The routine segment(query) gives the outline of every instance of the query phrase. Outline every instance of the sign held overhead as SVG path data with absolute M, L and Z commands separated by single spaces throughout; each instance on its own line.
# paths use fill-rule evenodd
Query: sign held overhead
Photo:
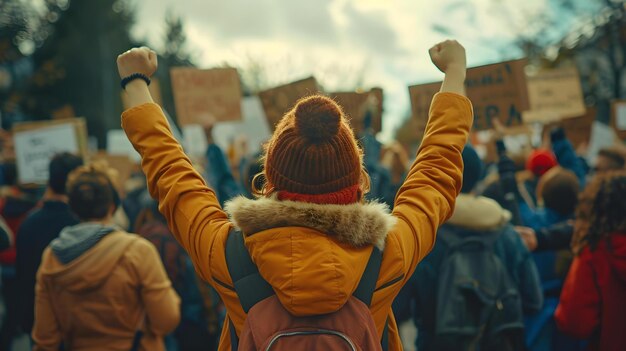
M 530 104 L 530 110 L 523 113 L 523 118 L 525 123 L 541 122 L 542 123 L 551 122 L 567 118 L 578 117 L 584 115 L 586 111 L 579 73 L 576 67 L 565 67 L 548 70 L 540 71 L 536 74 L 527 76 L 527 81 Z
M 170 70 L 177 119 L 180 125 L 198 124 L 205 125 L 208 119 L 212 118 L 218 121 L 232 121 L 241 119 L 241 88 L 238 74 L 236 68 L 220 68 L 204 70 L 186 67 L 177 67 Z
M 276 125 L 286 112 L 290 110 L 300 98 L 318 93 L 319 89 L 317 82 L 314 77 L 310 77 L 297 81 L 276 87 L 263 91 L 258 94 L 266 116 L 271 129 L 274 130 Z
M 19 182 L 23 184 L 33 183 L 44 184 L 48 181 L 48 169 L 49 163 L 53 156 L 59 153 L 68 152 L 81 156 L 85 158 L 87 154 L 87 134 L 85 120 L 80 118 L 62 120 L 18 123 L 13 128 L 13 134 Z
M 530 108 L 524 69 L 527 61 L 523 59 L 470 68 L 467 71 L 465 85 L 468 97 L 472 102 L 474 110 L 474 130 L 484 130 L 492 128 L 492 121 L 495 117 L 507 126 L 522 125 L 522 112 Z M 412 105 L 413 117 L 419 119 L 424 126 L 428 118 L 428 113 L 432 96 L 440 90 L 441 82 L 418 85 L 409 87 L 409 91 Z

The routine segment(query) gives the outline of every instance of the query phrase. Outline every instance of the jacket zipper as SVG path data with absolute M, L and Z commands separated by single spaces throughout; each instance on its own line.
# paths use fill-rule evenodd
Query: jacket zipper
M 349 337 L 342 333 L 330 330 L 319 329 L 312 331 L 299 331 L 279 333 L 272 338 L 269 343 L 265 350 L 266 351 L 270 351 L 271 348 L 280 338 L 285 337 L 304 335 L 308 335 L 325 334 L 329 335 L 338 336 L 348 344 L 353 351 L 357 351 L 356 347 Z
M 402 280 L 405 276 L 404 274 L 403 274 L 398 277 L 391 280 L 383 284 L 374 291 L 378 291 L 386 288 Z
M 219 280 L 214 277 L 212 277 L 215 282 L 219 285 L 229 290 L 234 291 L 235 291 L 235 288 Z

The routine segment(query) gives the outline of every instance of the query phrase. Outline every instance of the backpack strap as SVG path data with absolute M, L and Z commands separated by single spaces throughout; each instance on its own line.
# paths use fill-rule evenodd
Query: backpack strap
M 373 295 L 376 290 L 376 283 L 378 279 L 382 261 L 382 251 L 375 247 L 373 247 L 372 252 L 370 256 L 364 272 L 356 289 L 353 293 L 353 296 L 361 301 L 368 306 L 371 306 Z M 389 333 L 389 318 L 386 319 L 381 340 L 382 351 L 388 351 Z
M 233 282 L 234 288 L 245 314 L 257 303 L 275 294 L 272 287 L 260 274 L 257 267 L 252 260 L 248 251 L 245 246 L 243 234 L 239 231 L 233 229 L 229 234 L 226 245 L 226 262 L 229 273 Z M 382 258 L 382 252 L 374 246 L 363 274 L 353 295 L 368 306 L 370 306 L 376 286 L 381 266 Z M 232 321 L 229 321 L 230 325 L 231 349 L 236 350 L 238 346 L 238 338 Z M 381 342 L 384 351 L 388 350 L 388 318 L 385 325 Z
M 233 283 L 235 291 L 240 301 L 241 306 L 246 314 L 257 303 L 275 294 L 274 290 L 271 286 L 260 274 L 257 267 L 252 260 L 248 251 L 244 243 L 244 238 L 242 232 L 237 230 L 231 230 L 228 237 L 226 245 L 226 259 L 227 267 Z
M 370 256 L 368 262 L 357 287 L 352 295 L 368 306 L 371 305 L 372 298 L 376 288 L 376 282 L 377 282 L 381 266 L 382 258 L 382 252 L 378 248 L 374 247 Z

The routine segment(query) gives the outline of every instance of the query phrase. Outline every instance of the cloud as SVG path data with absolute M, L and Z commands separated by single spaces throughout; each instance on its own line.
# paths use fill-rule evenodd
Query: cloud
M 399 45 L 396 32 L 390 24 L 387 13 L 381 11 L 364 9 L 360 9 L 356 7 L 354 2 L 346 2 L 341 10 L 346 22 L 345 30 L 342 31 L 346 41 L 358 47 L 375 55 L 383 55 L 385 56 L 406 53 Z
M 181 16 L 186 26 L 189 44 L 193 51 L 200 53 L 198 63 L 205 68 L 227 62 L 241 67 L 249 63 L 249 58 L 262 61 L 272 82 L 281 83 L 315 74 L 324 86 L 331 90 L 344 90 L 361 70 L 365 68 L 364 87 L 381 86 L 385 91 L 385 135 L 387 140 L 391 135 L 391 127 L 398 125 L 410 110 L 407 85 L 438 80 L 443 76 L 430 62 L 427 51 L 430 46 L 449 37 L 458 38 L 466 47 L 470 65 L 484 64 L 510 58 L 515 52 L 506 49 L 519 28 L 547 8 L 548 0 L 528 0 L 522 3 L 515 0 L 439 0 L 435 2 L 408 0 L 322 0 L 312 1 L 246 0 L 159 0 L 143 1 L 135 0 L 138 7 L 137 25 L 134 31 L 137 36 L 146 38 L 156 48 L 162 43 L 164 18 L 167 10 Z

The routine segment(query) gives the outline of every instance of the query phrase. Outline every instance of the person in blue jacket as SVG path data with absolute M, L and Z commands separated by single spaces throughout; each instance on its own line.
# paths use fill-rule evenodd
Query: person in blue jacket
M 464 170 L 463 175 L 464 182 L 461 193 L 457 198 L 454 214 L 440 229 L 464 236 L 480 236 L 492 234 L 498 234 L 494 247 L 495 254 L 502 261 L 520 294 L 523 311 L 527 314 L 537 313 L 542 308 L 543 298 L 538 272 L 531 255 L 510 222 L 511 214 L 505 210 L 494 200 L 471 194 L 483 173 L 483 165 L 475 150 L 469 144 L 463 151 Z M 432 333 L 436 317 L 436 295 L 435 288 L 441 263 L 446 251 L 446 243 L 438 238 L 432 251 L 418 266 L 414 274 L 394 303 L 394 314 L 399 321 L 412 317 L 418 329 L 418 337 L 416 341 L 418 350 L 428 350 L 429 337 Z

